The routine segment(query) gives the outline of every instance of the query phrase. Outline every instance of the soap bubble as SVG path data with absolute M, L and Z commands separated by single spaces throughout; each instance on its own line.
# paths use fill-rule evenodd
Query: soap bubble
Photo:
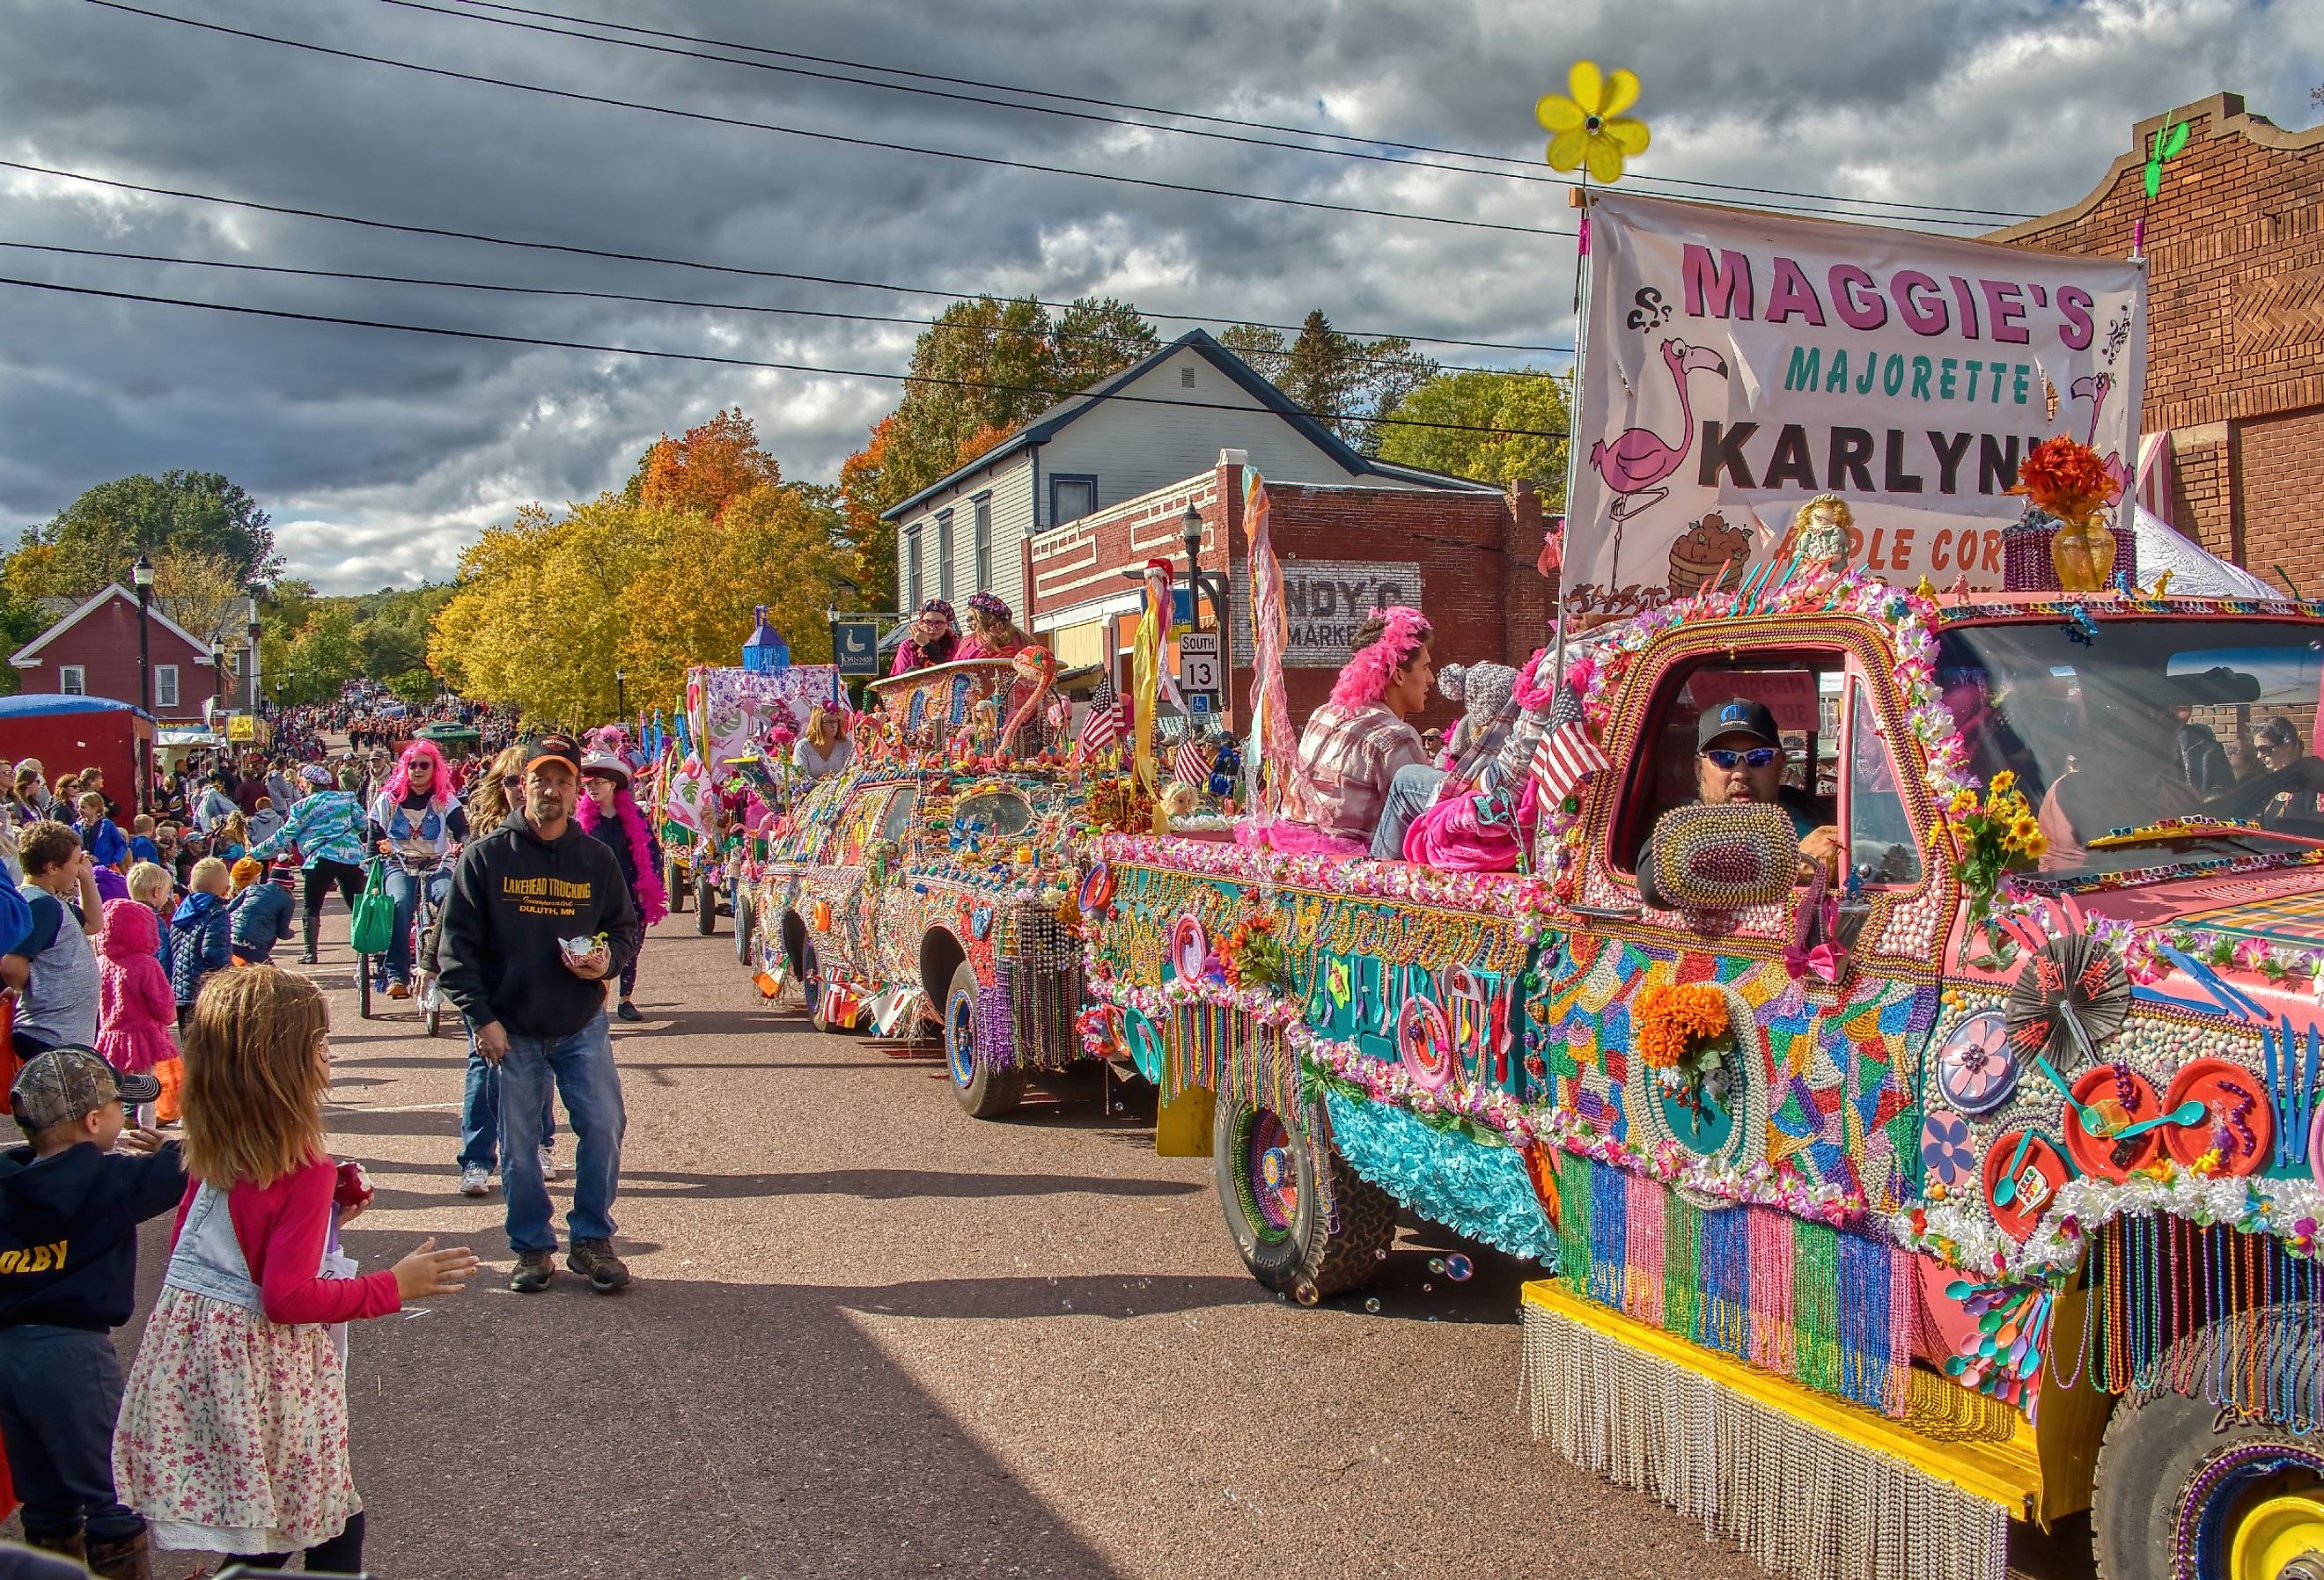
M 1473 1265 L 1471 1259 L 1462 1254 L 1455 1254 L 1446 1259 L 1443 1269 L 1446 1276 L 1454 1281 L 1467 1281 L 1473 1274 Z
M 1304 1306 L 1313 1307 L 1317 1304 L 1320 1298 L 1320 1292 L 1312 1282 L 1302 1281 L 1295 1288 L 1294 1294 L 1298 1302 Z
M 1388 1252 L 1384 1248 L 1375 1250 L 1375 1261 L 1388 1261 Z
M 1432 1273 L 1443 1273 L 1446 1269 L 1446 1261 L 1442 1258 L 1430 1258 L 1427 1263 L 1427 1267 Z
M 1423 1289 L 1423 1292 L 1433 1292 L 1433 1283 L 1424 1282 Z
M 1376 1297 L 1368 1297 L 1364 1303 L 1364 1308 L 1368 1313 L 1378 1315 L 1382 1309 L 1381 1301 Z

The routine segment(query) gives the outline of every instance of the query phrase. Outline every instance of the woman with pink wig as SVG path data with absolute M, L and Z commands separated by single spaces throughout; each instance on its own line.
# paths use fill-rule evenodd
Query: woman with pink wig
M 1314 790 L 1311 820 L 1277 825 L 1268 831 L 1269 842 L 1280 848 L 1359 856 L 1368 855 L 1392 781 L 1399 770 L 1427 760 L 1421 738 L 1413 722 L 1427 706 L 1434 674 L 1430 648 L 1434 630 L 1417 610 L 1401 605 L 1372 610 L 1353 636 L 1351 658 L 1340 672 L 1329 702 L 1311 716 L 1299 742 L 1300 762 Z
M 416 738 L 405 746 L 392 773 L 368 809 L 369 832 L 374 851 L 389 859 L 385 888 L 396 909 L 388 952 L 382 962 L 383 985 L 391 998 L 408 998 L 412 966 L 410 933 L 423 883 L 433 904 L 441 906 L 452 876 L 451 856 L 468 834 L 467 818 L 456 799 L 450 772 L 434 743 Z
M 613 753 L 598 753 L 585 756 L 581 764 L 583 791 L 576 811 L 582 830 L 608 845 L 622 873 L 642 924 L 649 928 L 667 915 L 667 897 L 661 879 L 662 851 L 632 790 L 632 772 L 628 763 Z M 626 1022 L 644 1019 L 632 1001 L 638 966 L 634 954 L 621 972 L 616 1015 Z

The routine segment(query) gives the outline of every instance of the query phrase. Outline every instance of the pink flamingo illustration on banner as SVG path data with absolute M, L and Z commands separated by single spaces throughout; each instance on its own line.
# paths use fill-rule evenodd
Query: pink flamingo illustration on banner
M 1660 353 L 1675 385 L 1680 404 L 1681 434 L 1674 446 L 1648 428 L 1633 426 L 1618 435 L 1610 445 L 1602 440 L 1594 443 L 1588 460 L 1617 497 L 1610 513 L 1615 522 L 1621 522 L 1667 496 L 1670 490 L 1660 485 L 1677 470 L 1692 449 L 1694 435 L 1686 376 L 1692 372 L 1711 372 L 1725 377 L 1729 369 L 1721 357 L 1707 348 L 1692 347 L 1676 337 L 1664 340 Z
M 2088 400 L 2090 403 L 2089 419 L 2085 443 L 2095 451 L 2098 429 L 2107 399 L 2116 383 L 2110 373 L 2100 371 L 2074 380 L 2070 388 L 2070 398 L 2077 401 Z M 2119 498 L 2130 480 L 2130 474 L 2124 465 L 2118 451 L 2109 451 L 2105 457 L 2104 470 L 2115 487 L 2111 498 Z

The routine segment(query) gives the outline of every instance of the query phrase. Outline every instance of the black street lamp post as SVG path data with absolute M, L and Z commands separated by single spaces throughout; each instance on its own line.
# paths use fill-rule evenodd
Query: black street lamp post
M 138 601 L 141 683 L 140 708 L 151 718 L 153 707 L 152 681 L 150 646 L 150 607 L 155 570 L 149 558 L 143 550 L 132 567 L 133 581 Z M 152 762 L 150 737 L 139 742 L 137 803 L 142 809 L 151 810 L 152 785 Z
M 616 722 L 625 721 L 627 717 L 624 671 L 618 667 L 614 675 L 617 695 Z

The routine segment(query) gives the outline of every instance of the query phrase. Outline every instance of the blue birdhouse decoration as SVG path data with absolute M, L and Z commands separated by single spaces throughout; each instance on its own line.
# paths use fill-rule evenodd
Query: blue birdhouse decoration
M 791 662 L 788 642 L 768 624 L 766 605 L 758 605 L 755 610 L 755 630 L 742 650 L 742 668 L 747 671 L 756 673 L 779 673 L 788 670 Z

